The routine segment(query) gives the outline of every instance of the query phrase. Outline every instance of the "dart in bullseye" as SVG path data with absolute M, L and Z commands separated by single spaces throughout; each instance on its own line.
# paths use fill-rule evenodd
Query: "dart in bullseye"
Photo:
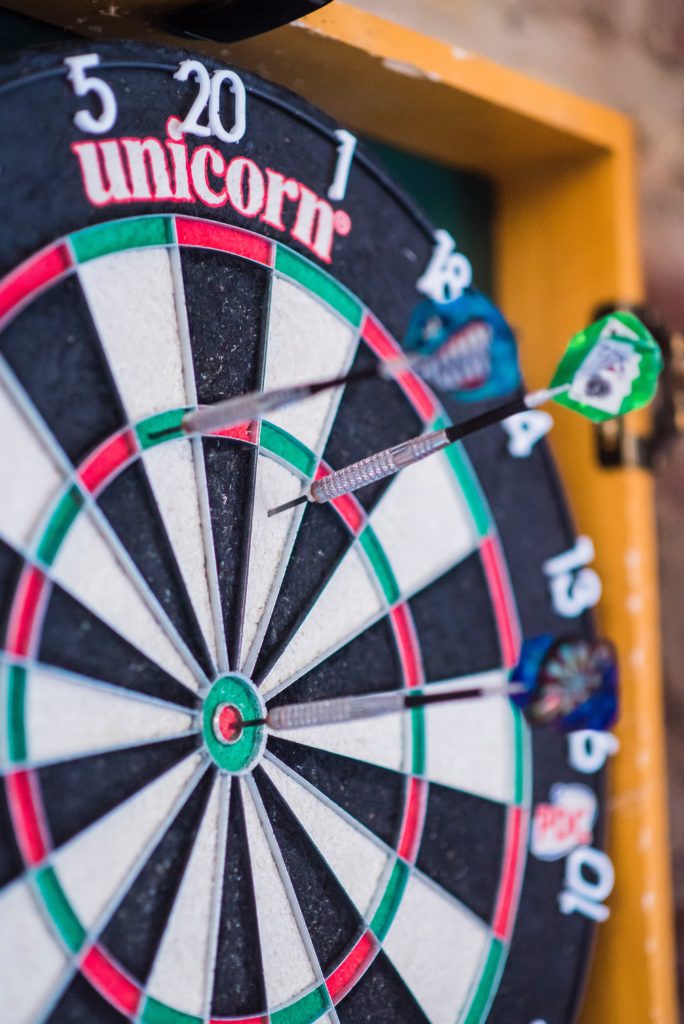
M 606 639 L 588 640 L 580 637 L 557 640 L 548 634 L 525 640 L 518 662 L 505 685 L 474 685 L 432 684 L 428 690 L 396 690 L 367 694 L 344 696 L 283 705 L 269 709 L 265 717 L 244 720 L 237 718 L 231 721 L 231 728 L 236 736 L 245 728 L 265 725 L 274 732 L 352 722 L 432 705 L 492 697 L 507 697 L 520 707 L 532 726 L 552 726 L 564 733 L 584 729 L 604 730 L 614 723 L 618 710 L 618 674 L 615 647 Z
M 310 702 L 284 705 L 270 709 L 264 719 L 242 722 L 243 726 L 263 724 L 276 731 L 341 723 L 389 714 L 437 703 L 451 702 L 489 696 L 499 697 L 525 694 L 526 688 L 521 682 L 506 686 L 484 687 L 472 687 L 456 689 L 436 689 L 432 692 L 417 691 L 413 692 L 393 691 L 323 699 Z
M 322 503 L 335 499 L 402 470 L 475 432 L 553 400 L 596 422 L 603 421 L 639 408 L 651 401 L 655 394 L 658 376 L 663 366 L 662 355 L 656 341 L 639 320 L 632 313 L 618 312 L 601 319 L 572 338 L 548 388 L 523 395 L 462 423 L 421 435 L 392 447 L 377 452 L 312 482 L 307 491 L 293 500 L 269 510 L 270 517 L 307 501 Z

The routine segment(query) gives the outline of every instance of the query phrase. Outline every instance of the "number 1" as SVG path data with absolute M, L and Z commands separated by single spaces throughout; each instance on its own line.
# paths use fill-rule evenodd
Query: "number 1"
M 345 129 L 337 129 L 334 133 L 339 142 L 337 149 L 337 161 L 333 180 L 327 191 L 328 198 L 337 201 L 344 199 L 346 192 L 352 161 L 357 143 L 357 138 Z

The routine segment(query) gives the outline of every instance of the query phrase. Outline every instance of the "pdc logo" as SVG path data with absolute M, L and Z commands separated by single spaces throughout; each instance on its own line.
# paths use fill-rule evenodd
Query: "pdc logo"
M 538 804 L 535 809 L 532 827 L 530 846 L 532 853 L 538 858 L 544 860 L 557 860 L 566 856 L 579 845 L 589 845 L 593 838 L 593 829 L 597 814 L 597 800 L 592 790 L 581 784 L 562 784 L 558 783 L 551 788 L 549 802 Z

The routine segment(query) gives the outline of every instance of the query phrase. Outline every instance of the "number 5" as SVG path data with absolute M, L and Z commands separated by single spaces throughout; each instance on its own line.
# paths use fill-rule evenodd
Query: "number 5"
M 86 72 L 90 69 L 99 65 L 100 57 L 96 54 L 89 54 L 66 58 L 64 62 L 68 69 L 67 79 L 72 83 L 75 94 L 80 97 L 92 92 L 98 96 L 102 106 L 102 111 L 98 118 L 89 111 L 84 109 L 77 112 L 74 118 L 75 125 L 83 131 L 98 134 L 102 134 L 108 132 L 116 122 L 117 114 L 117 102 L 113 91 L 109 85 L 99 78 L 88 78 Z

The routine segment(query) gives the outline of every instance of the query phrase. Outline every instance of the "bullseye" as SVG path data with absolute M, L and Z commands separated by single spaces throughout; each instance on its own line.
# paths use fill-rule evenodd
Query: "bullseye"
M 263 701 L 252 681 L 245 676 L 236 673 L 220 677 L 214 682 L 205 699 L 202 717 L 202 730 L 205 747 L 218 767 L 231 774 L 243 774 L 250 771 L 262 756 L 266 737 L 265 721 L 266 713 Z
M 241 737 L 243 719 L 238 708 L 234 705 L 226 703 L 218 706 L 214 714 L 213 721 L 214 734 L 217 740 L 222 743 L 229 744 L 235 743 Z

